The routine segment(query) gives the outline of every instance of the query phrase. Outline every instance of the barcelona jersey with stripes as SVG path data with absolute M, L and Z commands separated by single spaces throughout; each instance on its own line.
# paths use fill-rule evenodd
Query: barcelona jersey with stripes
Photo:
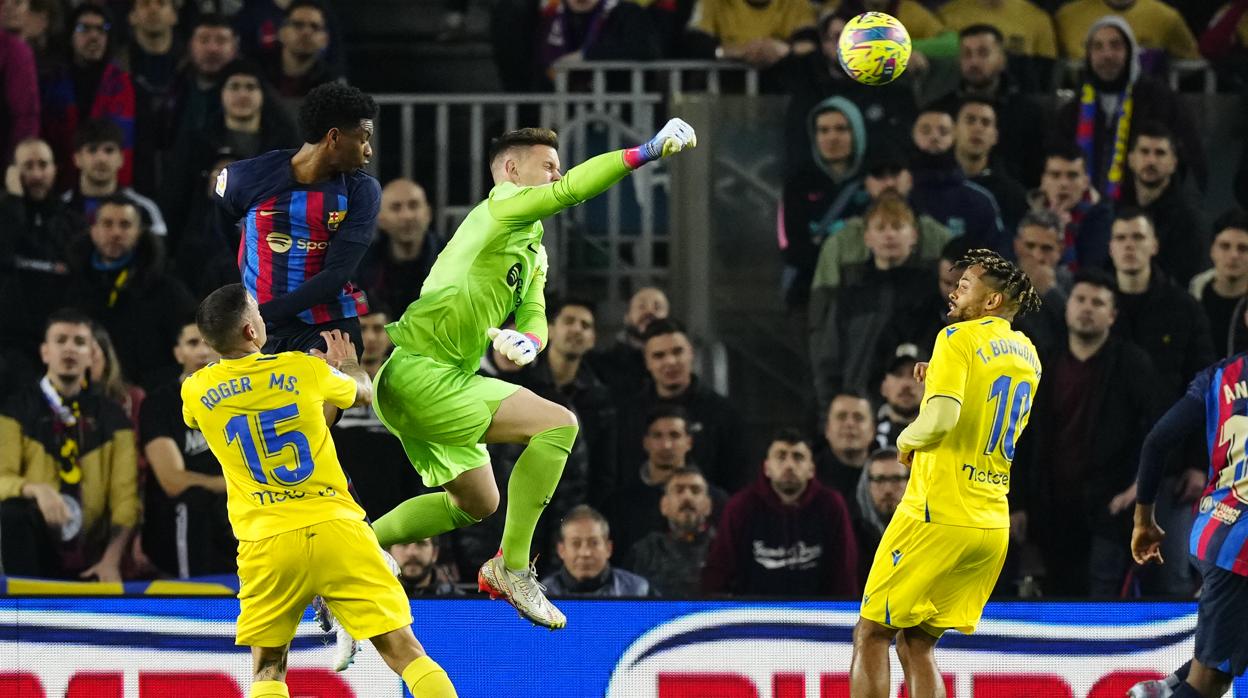
M 261 305 L 293 291 L 323 269 L 330 245 L 341 242 L 371 243 L 380 204 L 380 188 L 376 179 L 361 171 L 336 175 L 323 182 L 302 184 L 294 180 L 291 162 L 295 150 L 278 150 L 231 164 L 220 172 L 212 194 L 231 221 L 238 221 L 241 228 L 238 262 L 243 284 Z M 312 325 L 367 314 L 366 294 L 349 282 L 340 288 L 334 298 L 302 310 L 296 317 Z
M 1217 363 L 1198 374 L 1189 386 L 1187 396 L 1202 401 L 1205 407 L 1206 438 L 1210 459 L 1208 483 L 1198 506 L 1198 515 L 1192 527 L 1190 542 L 1191 554 L 1218 567 L 1240 575 L 1248 575 L 1248 523 L 1243 516 L 1248 508 L 1248 468 L 1245 443 L 1248 438 L 1248 354 L 1241 353 Z

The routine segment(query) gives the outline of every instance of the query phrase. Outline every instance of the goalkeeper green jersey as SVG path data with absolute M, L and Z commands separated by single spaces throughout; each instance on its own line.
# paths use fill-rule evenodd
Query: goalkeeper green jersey
M 547 264 L 541 219 L 597 196 L 631 172 L 620 150 L 595 157 L 573 168 L 556 182 L 536 187 L 522 187 L 508 181 L 494 186 L 487 198 L 469 213 L 435 262 L 417 300 L 410 304 L 398 320 L 385 327 L 397 348 L 475 372 L 489 344 L 487 329 L 501 326 L 514 312 L 518 331 L 535 335 L 544 347 L 547 335 L 544 292 Z

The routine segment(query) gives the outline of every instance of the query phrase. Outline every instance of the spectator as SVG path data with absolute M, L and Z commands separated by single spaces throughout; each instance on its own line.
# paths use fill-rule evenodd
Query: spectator
M 645 8 L 634 2 L 620 2 L 616 0 L 546 0 L 541 6 L 541 16 L 536 35 L 537 52 L 535 83 L 553 88 L 554 66 L 575 65 L 586 61 L 607 60 L 649 61 L 660 57 L 659 37 Z
M 176 235 L 184 229 L 187 219 L 185 212 L 189 211 L 194 195 L 213 183 L 209 176 L 213 165 L 224 152 L 237 159 L 247 159 L 274 150 L 296 148 L 301 144 L 293 122 L 269 89 L 258 66 L 245 59 L 230 62 L 219 74 L 221 110 L 211 116 L 203 129 L 179 133 L 174 148 L 174 161 L 179 165 L 168 173 L 164 190 L 165 207 L 170 213 L 170 227 Z
M 877 411 L 877 441 L 881 441 L 891 447 L 895 447 L 897 437 L 904 428 L 914 421 L 918 414 L 924 388 L 914 376 L 914 369 L 918 359 L 918 347 L 913 344 L 904 344 L 897 347 L 887 363 L 878 389 L 884 402 Z
M 370 518 L 376 519 L 394 509 L 405 501 L 428 491 L 407 457 L 400 442 L 389 433 L 369 405 L 360 405 L 344 410 L 341 418 L 331 429 L 339 460 L 350 477 L 355 496 Z M 370 313 L 360 318 L 360 329 L 362 342 L 360 364 L 373 377 L 394 347 L 383 326 L 393 318 L 386 307 L 370 304 Z
M 1151 218 L 1140 209 L 1122 208 L 1114 218 L 1110 247 L 1119 292 L 1115 333 L 1128 339 L 1148 353 L 1159 378 L 1157 389 L 1164 404 L 1169 404 L 1181 397 L 1186 386 L 1200 369 L 1214 362 L 1215 356 L 1210 336 L 1208 322 L 1197 301 L 1163 274 L 1157 273 L 1154 260 L 1158 256 L 1159 242 Z
M 73 188 L 79 172 L 68 156 L 76 153 L 75 137 L 81 123 L 89 119 L 105 119 L 114 122 L 121 131 L 122 158 L 117 177 L 120 186 L 128 186 L 132 183 L 135 108 L 135 94 L 129 73 L 111 59 L 111 41 L 112 19 L 107 9 L 85 2 L 76 8 L 69 19 L 73 33 L 67 63 L 49 69 L 40 81 L 42 133 L 57 156 L 58 191 Z
M 144 389 L 132 383 L 125 378 L 115 346 L 107 330 L 96 323 L 93 327 L 93 341 L 90 366 L 88 374 L 88 386 L 121 407 L 136 433 L 139 429 L 141 406 L 145 399 L 146 393 Z M 141 452 L 138 461 L 141 468 L 147 467 Z
M 163 173 L 161 159 L 170 143 L 158 135 L 165 126 L 160 120 L 173 92 L 179 62 L 185 54 L 185 47 L 174 33 L 179 19 L 174 0 L 135 0 L 128 14 L 131 41 L 128 51 L 128 62 L 135 93 L 135 131 L 144 136 L 135 140 L 134 186 L 145 192 L 156 192 Z
M 1086 34 L 1086 54 L 1083 80 L 1075 98 L 1058 111 L 1057 126 L 1061 138 L 1075 141 L 1085 153 L 1085 165 L 1093 187 L 1110 201 L 1119 201 L 1126 174 L 1126 152 L 1140 123 L 1152 122 L 1162 123 L 1176 136 L 1196 184 L 1203 190 L 1207 179 L 1207 167 L 1202 144 L 1188 112 L 1164 83 L 1152 77 L 1140 74 L 1139 51 L 1133 30 L 1120 16 L 1110 15 L 1095 21 Z M 1102 4 L 1103 0 L 1081 0 L 1076 4 L 1091 3 Z M 1136 0 L 1141 3 L 1160 4 L 1154 0 Z
M 1061 7 L 1054 16 L 1063 56 L 1074 58 L 1084 58 L 1085 54 L 1093 50 L 1084 42 L 1107 15 L 1113 16 L 1134 37 L 1131 41 L 1142 49 L 1140 58 L 1150 73 L 1157 73 L 1167 59 L 1193 59 L 1199 57 L 1196 40 L 1180 13 L 1161 0 L 1072 0 Z
M 370 301 L 380 301 L 392 308 L 400 311 L 417 299 L 434 261 L 446 243 L 443 235 L 430 229 L 433 213 L 423 187 L 408 178 L 398 178 L 388 182 L 382 190 L 380 207 L 377 218 L 379 232 L 360 264 L 358 275 L 362 286 L 369 293 Z
M 1136 344 L 1148 354 L 1157 372 L 1158 382 L 1156 389 L 1162 404 L 1171 404 L 1180 398 L 1191 379 L 1215 358 L 1207 319 L 1198 302 L 1153 266 L 1158 253 L 1159 243 L 1150 218 L 1141 209 L 1123 208 L 1115 215 L 1110 250 L 1116 271 L 1119 291 L 1117 319 L 1113 331 Z M 1157 520 L 1169 530 L 1189 530 L 1193 521 L 1194 504 L 1206 486 L 1204 466 L 1187 467 L 1204 461 L 1199 444 L 1187 443 L 1181 452 L 1176 450 L 1170 458 L 1157 502 Z M 1180 563 L 1165 566 L 1146 576 L 1146 581 L 1158 591 L 1170 595 L 1181 596 L 1194 592 L 1189 565 Z M 1180 540 L 1167 551 L 1179 561 L 1186 552 L 1186 543 Z
M 813 145 L 807 165 L 794 173 L 785 182 L 777 218 L 779 223 L 778 238 L 784 264 L 782 288 L 786 304 L 791 308 L 803 308 L 808 303 L 811 284 L 820 246 L 858 202 L 862 187 L 860 172 L 867 143 L 861 113 L 853 103 L 842 97 L 831 97 L 817 104 L 808 115 L 807 128 Z
M 615 406 L 608 388 L 601 382 L 583 359 L 595 343 L 595 307 L 591 302 L 580 299 L 569 298 L 550 304 L 546 312 L 550 318 L 548 346 L 520 375 L 518 382 L 542 397 L 569 408 L 576 414 L 580 428 L 577 443 L 583 449 L 582 458 L 586 472 L 577 473 L 581 490 L 574 498 L 578 504 L 588 499 L 593 506 L 606 508 L 610 494 L 617 480 L 616 461 L 618 454 L 618 423 Z M 565 468 L 563 481 L 572 484 L 573 469 L 570 465 Z
M 857 549 L 847 508 L 840 494 L 817 481 L 809 440 L 794 428 L 779 431 L 770 443 L 764 465 L 764 476 L 729 500 L 709 551 L 701 584 L 704 592 L 756 595 L 813 596 L 851 596 L 857 592 Z
M 792 54 L 776 65 L 776 70 L 784 77 L 785 89 L 790 96 L 785 115 L 786 171 L 792 173 L 809 163 L 812 144 L 808 130 L 808 115 L 818 104 L 833 96 L 841 96 L 857 106 L 862 115 L 866 143 L 898 142 L 904 139 L 914 118 L 916 106 L 911 72 L 904 73 L 901 78 L 885 85 L 864 85 L 850 78 L 839 64 L 837 43 L 849 16 L 843 11 L 832 12 L 824 10 L 818 22 L 819 50 L 800 55 Z
M 271 54 L 280 50 L 280 34 L 291 0 L 243 0 L 241 9 L 232 16 L 234 31 L 240 40 L 240 54 L 255 57 Z M 336 75 L 346 75 L 346 55 L 340 22 L 332 7 L 327 5 L 322 8 L 327 19 L 328 45 L 322 54 Z
M 651 582 L 658 594 L 666 597 L 685 598 L 698 595 L 702 573 L 710 546 L 715 534 L 712 522 L 712 503 L 708 483 L 697 468 L 686 466 L 671 473 L 664 486 L 658 509 L 666 523 L 665 530 L 653 530 L 631 547 L 632 568 Z
M 8 398 L 0 420 L 0 547 L 6 575 L 94 579 L 107 582 L 121 582 L 121 561 L 139 517 L 134 433 L 121 409 L 94 391 L 84 390 L 92 342 L 90 318 L 73 311 L 57 311 L 48 317 L 45 340 L 39 352 L 47 370 L 38 386 L 31 380 Z
M 1012 176 L 1029 186 L 1036 186 L 1042 165 L 1042 151 L 1046 125 L 1050 119 L 1050 109 L 1044 104 L 1026 95 L 1027 90 L 1048 89 L 1048 84 L 1031 86 L 1008 72 L 1005 40 L 1000 30 L 990 24 L 972 24 L 959 31 L 959 82 L 954 91 L 939 100 L 938 106 L 952 113 L 964 98 L 975 97 L 990 100 L 994 106 L 1000 131 L 996 153 L 999 163 L 1007 168 Z
M 199 16 L 191 28 L 186 61 L 177 78 L 169 106 L 162 117 L 167 123 L 160 136 L 163 148 L 171 148 L 181 132 L 196 132 L 204 130 L 222 107 L 220 96 L 220 72 L 239 56 L 239 42 L 230 22 L 223 15 L 205 14 Z
M 817 315 L 812 312 L 811 355 L 816 397 L 822 405 L 843 389 L 861 393 L 868 389 L 870 379 L 881 374 L 879 342 L 885 331 L 897 318 L 919 315 L 937 284 L 932 266 L 916 260 L 917 237 L 913 212 L 898 195 L 880 196 L 867 212 L 865 242 L 871 253 L 871 260 L 845 269 L 844 286 L 827 297 L 826 310 Z M 907 341 L 891 332 L 890 338 Z
M 1036 393 L 1029 429 L 1020 446 L 1014 468 L 1016 486 L 1021 476 L 1026 483 L 1026 504 L 1018 507 L 1027 518 L 1027 529 L 1040 549 L 1047 574 L 1043 592 L 1052 596 L 1083 596 L 1110 597 L 1119 595 L 1130 563 L 1128 544 L 1139 446 L 1158 412 L 1157 378 L 1147 354 L 1135 344 L 1110 333 L 1117 314 L 1113 278 L 1098 270 L 1085 270 L 1076 275 L 1066 312 L 1069 339 L 1058 355 L 1045 358 L 1047 388 Z
M 319 85 L 341 79 L 323 56 L 329 41 L 327 12 L 319 0 L 292 0 L 286 8 L 286 13 L 278 34 L 280 49 L 269 53 L 265 58 L 269 82 L 275 86 L 279 99 L 293 120 L 307 94 Z
M 37 137 L 40 129 L 40 99 L 34 54 L 26 43 L 18 36 L 6 31 L 0 31 L 0 76 L 4 86 L 3 107 L 0 111 L 0 158 L 7 160 L 12 156 L 18 143 L 24 140 Z M 14 3 L 10 0 L 0 6 L 5 8 Z
M 63 304 L 63 290 L 68 280 L 69 249 L 72 241 L 82 230 L 82 222 L 52 193 L 56 177 L 55 158 L 46 141 L 29 139 L 18 144 L 9 172 L 10 190 L 0 197 L 0 216 L 5 222 L 5 233 L 0 235 L 0 294 L 9 298 L 22 298 L 22 302 L 12 304 L 6 311 L 4 332 L 0 334 L 0 356 L 6 356 L 11 366 L 25 369 L 35 376 L 39 371 L 35 363 L 48 315 Z
M 81 240 L 72 259 L 75 275 L 66 291 L 66 299 L 85 310 L 115 338 L 116 346 L 126 377 L 144 387 L 155 387 L 175 373 L 177 366 L 166 347 L 173 346 L 182 327 L 179 320 L 194 313 L 194 302 L 181 282 L 165 273 L 160 243 L 142 224 L 137 207 L 125 198 L 114 196 L 101 201 L 88 239 Z
M 62 195 L 62 201 L 84 219 L 88 225 L 93 224 L 99 206 L 104 199 L 117 196 L 132 203 L 141 213 L 145 227 L 154 235 L 162 237 L 167 236 L 167 227 L 161 211 L 155 202 L 121 183 L 121 172 L 124 167 L 124 134 L 114 121 L 103 119 L 91 119 L 81 124 L 75 137 L 74 164 L 79 174 L 77 184 Z
M 561 522 L 559 540 L 557 547 L 558 555 L 563 564 L 558 572 L 543 579 L 542 583 L 551 595 L 573 595 L 615 597 L 645 597 L 654 595 L 649 582 L 645 578 L 609 564 L 613 549 L 608 523 L 602 515 L 587 505 L 580 505 L 568 512 Z
M 1159 251 L 1156 262 L 1179 285 L 1187 285 L 1194 275 L 1205 268 L 1204 251 L 1207 247 L 1205 221 L 1196 202 L 1184 186 L 1184 181 L 1177 173 L 1179 162 L 1174 136 L 1165 126 L 1158 123 L 1140 123 L 1135 130 L 1127 161 L 1131 175 L 1124 189 L 1120 207 L 1139 207 L 1154 221 Z
M 866 223 L 856 209 L 855 215 L 842 221 L 820 248 L 812 285 L 812 303 L 810 317 L 817 318 L 826 312 L 827 297 L 841 286 L 844 268 L 868 261 L 871 253 L 865 242 Z M 863 189 L 867 196 L 869 207 L 887 192 L 908 198 L 913 187 L 913 179 L 905 158 L 887 149 L 867 157 L 864 168 Z M 950 230 L 930 216 L 918 211 L 915 226 L 918 237 L 916 251 L 918 262 L 934 262 L 951 237 Z
M 221 465 L 212 454 L 201 432 L 187 427 L 182 419 L 181 383 L 194 372 L 219 359 L 192 321 L 182 326 L 172 353 L 183 371 L 179 377 L 154 390 L 141 407 L 139 432 L 142 451 L 154 477 L 147 477 L 142 535 L 143 550 L 147 557 L 163 574 L 182 579 L 199 576 L 231 573 L 235 571 L 237 544 L 228 521 L 226 502 L 226 484 Z
M 1108 247 L 1113 209 L 1091 188 L 1083 152 L 1072 143 L 1051 145 L 1046 153 L 1044 168 L 1038 193 L 1034 197 L 1033 206 L 1054 213 L 1063 224 L 1060 266 L 1071 272 L 1084 268 L 1102 268 L 1108 265 Z
M 1220 217 L 1214 224 L 1215 233 L 1210 252 L 1213 268 L 1193 278 L 1190 288 L 1192 294 L 1201 304 L 1208 319 L 1215 355 L 1228 356 L 1248 349 L 1248 330 L 1245 326 L 1245 298 L 1248 294 L 1248 214 L 1239 209 L 1232 209 Z
M 874 451 L 869 457 L 866 466 L 862 468 L 855 493 L 854 527 L 858 551 L 858 585 L 864 585 L 884 531 L 894 514 L 904 494 L 910 474 L 909 467 L 899 462 L 896 448 L 889 447 Z
M 1020 222 L 1014 241 L 1014 252 L 1020 268 L 1025 272 L 1042 301 L 1039 311 L 1015 319 L 1013 328 L 1026 334 L 1042 357 L 1047 356 L 1066 340 L 1064 312 L 1072 279 L 1069 270 L 1059 265 L 1063 247 L 1063 226 L 1057 214 L 1047 210 L 1038 210 L 1027 213 Z
M 954 126 L 952 114 L 937 107 L 928 107 L 921 110 L 912 130 L 912 140 L 916 150 L 911 161 L 914 177 L 914 186 L 909 198 L 914 209 L 929 214 L 947 227 L 955 238 L 965 237 L 968 246 L 1002 250 L 1007 243 L 998 206 L 992 194 L 979 185 L 969 181 L 962 171 L 954 153 Z
M 1025 188 L 1005 170 L 1000 170 L 993 166 L 993 152 L 998 142 L 998 126 L 996 110 L 992 102 L 979 97 L 967 97 L 961 103 L 956 114 L 954 137 L 954 154 L 960 167 L 968 182 L 978 185 L 991 194 L 999 208 L 1003 226 L 1008 231 L 1014 231 L 1028 207 Z
M 430 538 L 391 546 L 389 551 L 400 568 L 399 578 L 409 598 L 448 596 L 459 596 L 464 595 L 450 579 L 445 569 L 438 564 L 441 544 L 438 536 Z
M 592 351 L 587 356 L 590 367 L 620 400 L 627 400 L 643 390 L 650 381 L 643 350 L 646 330 L 653 321 L 667 319 L 670 312 L 670 303 L 664 291 L 658 287 L 646 286 L 638 289 L 630 298 L 624 319 L 624 327 L 617 335 L 613 343 L 605 349 Z
M 1002 35 L 1000 43 L 1009 57 L 1013 72 L 1028 91 L 1038 91 L 1048 88 L 1057 56 L 1056 38 L 1051 15 L 1027 0 L 952 0 L 939 7 L 938 14 L 946 26 L 961 33 L 969 27 L 980 25 L 990 26 Z
M 221 170 L 238 160 L 236 156 L 226 153 L 218 155 L 200 190 L 195 193 L 188 206 L 187 221 L 176 235 L 172 251 L 174 268 L 196 298 L 202 298 L 220 287 L 240 280 L 237 258 L 239 231 L 226 238 L 213 225 L 217 220 L 215 214 L 214 187 Z
M 683 329 L 671 319 L 648 323 L 643 346 L 646 366 L 652 382 L 630 401 L 620 405 L 621 419 L 620 439 L 621 451 L 619 462 L 622 472 L 642 460 L 639 452 L 646 416 L 658 406 L 679 406 L 686 410 L 688 430 L 694 439 L 693 458 L 710 482 L 731 491 L 749 481 L 754 476 L 742 456 L 742 429 L 738 412 L 731 402 L 713 391 L 693 373 L 694 353 L 692 345 Z
M 689 25 L 689 31 L 684 41 L 685 49 L 692 57 L 742 61 L 758 68 L 768 68 L 792 53 L 803 54 L 814 51 L 816 18 L 813 5 L 803 0 L 763 0 L 753 3 L 742 3 L 735 0 L 697 0 Z
M 59 45 L 63 37 L 64 6 L 57 0 L 27 0 L 23 2 L 6 2 L 4 6 L 4 16 L 5 30 L 22 38 L 31 49 L 38 67 L 42 68 L 48 59 L 49 44 Z
M 1222 78 L 1230 78 L 1231 87 L 1242 89 L 1244 85 L 1243 70 L 1248 60 L 1248 23 L 1243 19 L 1248 11 L 1248 0 L 1233 0 L 1222 6 L 1208 22 L 1206 28 L 1199 38 L 1199 52 L 1218 69 L 1219 83 L 1228 84 Z
M 824 441 L 816 455 L 816 475 L 821 482 L 841 493 L 844 498 L 851 501 L 869 454 L 880 446 L 877 440 L 878 429 L 869 401 L 860 394 L 841 392 L 833 397 L 828 407 L 823 435 Z

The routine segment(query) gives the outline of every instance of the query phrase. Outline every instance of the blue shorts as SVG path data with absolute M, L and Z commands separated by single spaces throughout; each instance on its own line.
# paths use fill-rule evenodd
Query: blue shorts
M 325 340 L 320 336 L 322 331 L 340 330 L 350 338 L 355 347 L 357 360 L 362 357 L 363 345 L 360 321 L 358 317 L 349 317 L 330 321 L 316 325 L 310 325 L 296 319 L 279 324 L 267 326 L 267 340 L 262 352 L 272 354 L 288 351 L 307 352 L 314 348 L 322 351 L 326 349 Z
M 1248 577 L 1230 572 L 1211 563 L 1192 556 L 1192 563 L 1199 569 L 1204 581 L 1198 608 L 1198 619 L 1195 638 L 1195 657 L 1201 664 L 1232 676 L 1241 676 L 1248 667 Z

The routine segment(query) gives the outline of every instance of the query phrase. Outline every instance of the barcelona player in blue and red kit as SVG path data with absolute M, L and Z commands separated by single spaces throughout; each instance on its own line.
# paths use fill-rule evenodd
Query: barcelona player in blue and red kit
M 1159 547 L 1165 535 L 1154 519 L 1154 504 L 1163 474 L 1165 457 L 1170 449 L 1203 424 L 1210 460 L 1208 479 L 1190 535 L 1190 557 L 1203 576 L 1203 589 L 1200 595 L 1194 658 L 1149 694 L 1142 685 L 1134 687 L 1132 695 L 1172 695 L 1178 698 L 1213 698 L 1226 694 L 1235 678 L 1248 669 L 1248 516 L 1248 461 L 1245 448 L 1248 441 L 1248 354 L 1238 354 L 1204 369 L 1190 384 L 1185 395 L 1160 419 L 1143 443 L 1137 486 L 1137 502 L 1131 552 L 1138 563 L 1163 562 Z
M 332 82 L 311 91 L 300 108 L 299 123 L 305 142 L 298 150 L 279 150 L 234 163 L 221 170 L 212 193 L 228 225 L 242 229 L 237 259 L 244 286 L 257 300 L 270 337 L 264 350 L 271 353 L 325 348 L 320 332 L 339 329 L 351 337 L 356 348 L 362 348 L 358 317 L 368 313 L 366 296 L 350 282 L 374 235 L 380 203 L 380 187 L 376 179 L 361 170 L 373 153 L 370 143 L 377 108 L 373 99 L 356 88 Z

